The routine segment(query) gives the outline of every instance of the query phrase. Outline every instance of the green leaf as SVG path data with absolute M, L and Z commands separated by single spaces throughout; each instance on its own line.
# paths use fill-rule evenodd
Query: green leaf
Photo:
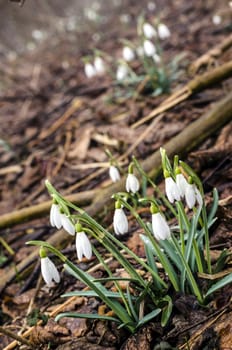
M 162 327 L 166 326 L 167 323 L 171 315 L 173 307 L 173 305 L 171 297 L 168 295 L 166 295 L 163 299 L 162 297 L 162 301 L 166 301 L 167 303 L 168 304 L 164 307 L 163 307 L 162 311 L 161 322 Z
M 162 311 L 160 308 L 158 308 L 154 310 L 145 316 L 138 322 L 137 327 L 137 328 L 141 326 L 154 318 Z
M 213 201 L 210 211 L 208 215 L 208 222 L 211 222 L 214 218 L 215 215 L 217 211 L 218 205 L 219 195 L 218 197 L 218 192 L 216 188 L 214 188 L 213 191 Z
M 208 296 L 216 291 L 221 288 L 230 283 L 232 283 L 232 273 L 230 273 L 230 274 L 226 276 L 210 287 L 205 296 L 205 297 L 209 297 Z
M 81 296 L 92 297 L 98 297 L 98 294 L 94 291 L 90 290 L 86 291 L 82 290 L 84 291 L 75 291 L 66 293 L 61 296 L 64 297 Z M 120 293 L 118 292 L 114 292 L 106 290 L 104 291 L 106 296 L 107 297 L 111 298 L 115 298 L 117 299 L 121 297 Z M 124 297 L 127 297 L 127 294 L 124 293 Z M 132 297 L 131 295 L 132 299 L 136 299 L 133 295 Z

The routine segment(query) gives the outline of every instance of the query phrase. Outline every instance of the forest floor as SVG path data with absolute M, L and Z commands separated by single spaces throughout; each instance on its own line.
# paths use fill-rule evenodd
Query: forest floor
M 90 208 L 104 227 L 111 226 L 113 215 L 113 200 L 109 201 L 114 188 L 109 177 L 109 159 L 104 150 L 109 149 L 125 171 L 133 155 L 142 163 L 162 147 L 167 147 L 171 156 L 176 153 L 196 171 L 203 183 L 207 203 L 212 203 L 212 188 L 217 188 L 219 195 L 218 220 L 210 230 L 210 245 L 212 256 L 218 256 L 224 248 L 231 252 L 232 240 L 231 152 L 232 148 L 232 107 L 229 115 L 200 135 L 191 130 L 191 125 L 222 103 L 231 92 L 232 26 L 232 10 L 227 1 L 172 1 L 164 0 L 156 1 L 156 8 L 148 1 L 127 0 L 122 2 L 114 1 L 111 9 L 103 6 L 92 8 L 81 28 L 76 29 L 75 24 L 69 24 L 69 29 L 51 35 L 30 52 L 2 60 L 0 67 L 1 74 L 0 87 L 0 197 L 0 227 L 1 231 L 0 250 L 0 349 L 109 349 L 148 349 L 232 349 L 232 336 L 231 285 L 216 293 L 209 307 L 195 310 L 195 303 L 181 296 L 175 296 L 176 301 L 171 318 L 167 326 L 162 328 L 157 320 L 147 324 L 132 336 L 125 330 L 120 330 L 113 324 L 101 321 L 71 318 L 65 318 L 56 323 L 53 318 L 61 311 L 74 311 L 82 313 L 95 313 L 102 304 L 94 297 L 61 298 L 62 294 L 83 288 L 84 284 L 62 271 L 60 283 L 47 288 L 41 277 L 38 248 L 25 245 L 28 240 L 53 240 L 66 255 L 82 269 L 90 271 L 97 278 L 103 277 L 103 269 L 98 265 L 95 256 L 90 260 L 77 261 L 74 242 L 63 230 L 58 232 L 49 225 L 49 206 L 38 207 L 51 199 L 43 182 L 47 179 L 65 196 L 78 194 L 83 208 Z M 141 81 L 135 86 L 117 84 L 112 72 L 116 70 L 115 62 L 122 56 L 122 38 L 135 42 L 137 35 L 137 20 L 142 13 L 149 23 L 158 18 L 169 27 L 171 36 L 161 42 L 164 64 L 172 62 L 177 55 L 184 54 L 178 65 L 178 74 L 171 84 L 169 92 L 154 97 Z M 113 65 L 111 72 L 90 79 L 85 76 L 82 58 L 88 55 L 92 56 L 95 48 L 107 54 L 108 66 Z M 121 239 L 137 255 L 144 258 L 144 252 L 139 237 L 141 230 L 131 216 L 129 233 Z M 189 90 L 189 82 L 230 63 L 229 72 L 195 90 Z M 170 146 L 184 130 L 190 130 L 190 141 L 179 141 L 171 152 Z M 25 345 L 14 340 L 12 332 L 25 340 Z M 146 164 L 147 170 L 153 172 L 159 164 Z M 113 272 L 119 267 L 113 259 L 109 265 Z M 139 71 L 139 59 L 131 63 L 135 71 Z M 157 176 L 154 180 L 164 189 L 162 177 Z M 225 271 L 231 272 L 231 260 L 228 259 Z M 43 319 L 44 314 L 50 316 L 47 324 Z M 109 194 L 109 198 L 102 198 L 100 192 Z M 34 214 L 27 214 L 30 208 L 35 209 Z M 63 263 L 56 262 L 61 272 Z M 94 197 L 102 199 L 97 204 Z

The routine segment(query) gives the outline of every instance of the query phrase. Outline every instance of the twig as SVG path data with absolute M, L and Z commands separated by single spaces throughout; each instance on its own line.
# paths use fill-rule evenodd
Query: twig
M 0 327 L 0 333 L 2 333 L 16 340 L 16 346 L 18 341 L 19 342 L 28 346 L 31 348 L 32 348 L 32 344 L 25 338 L 16 334 L 13 332 L 1 326 Z

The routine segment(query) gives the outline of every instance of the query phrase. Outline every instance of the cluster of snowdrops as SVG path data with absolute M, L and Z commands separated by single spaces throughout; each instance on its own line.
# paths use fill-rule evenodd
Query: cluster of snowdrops
M 125 327 L 133 333 L 137 328 L 155 317 L 159 317 L 162 326 L 166 326 L 172 311 L 172 295 L 176 292 L 194 295 L 199 305 L 208 304 L 212 293 L 232 281 L 232 274 L 227 275 L 212 284 L 210 280 L 202 288 L 199 275 L 218 273 L 226 263 L 227 252 L 223 251 L 216 264 L 212 265 L 210 256 L 209 235 L 209 230 L 215 221 L 218 199 L 217 191 L 213 190 L 213 201 L 210 210 L 206 212 L 202 183 L 193 170 L 176 156 L 172 165 L 165 150 L 161 149 L 162 164 L 165 181 L 165 194 L 144 171 L 138 161 L 134 157 L 128 168 L 125 185 L 125 192 L 114 193 L 115 208 L 113 216 L 113 233 L 105 228 L 81 208 L 68 201 L 46 180 L 46 186 L 53 199 L 50 214 L 50 222 L 53 227 L 66 230 L 70 235 L 75 236 L 77 256 L 79 262 L 83 257 L 90 259 L 95 256 L 105 269 L 107 277 L 100 279 L 95 279 L 86 272 L 82 271 L 79 266 L 71 261 L 56 248 L 43 241 L 32 241 L 27 243 L 40 246 L 41 268 L 42 275 L 46 283 L 50 286 L 60 282 L 60 275 L 56 266 L 48 255 L 48 251 L 57 256 L 63 263 L 64 269 L 69 273 L 86 284 L 89 290 L 66 293 L 64 296 L 78 295 L 99 297 L 108 307 L 114 316 L 93 314 L 89 315 L 76 313 L 64 313 L 57 316 L 57 320 L 62 316 L 97 318 L 107 319 L 119 323 L 119 327 Z M 146 259 L 139 257 L 125 245 L 119 237 L 129 232 L 128 214 L 133 216 L 142 230 L 140 237 L 144 245 Z M 126 272 L 128 277 L 115 277 L 96 248 L 92 245 L 90 237 L 97 239 Z M 109 174 L 113 182 L 119 181 L 121 177 L 116 163 L 110 161 Z M 150 219 L 139 214 L 140 206 L 149 206 Z M 112 281 L 117 292 L 107 289 L 105 285 L 107 281 Z M 147 278 L 143 278 L 138 271 L 138 265 L 146 274 Z M 153 189 L 154 195 L 147 196 L 148 187 Z M 161 263 L 162 269 L 157 268 Z

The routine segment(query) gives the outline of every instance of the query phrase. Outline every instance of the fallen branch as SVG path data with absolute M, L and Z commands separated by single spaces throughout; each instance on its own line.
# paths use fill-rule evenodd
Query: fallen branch
M 168 98 L 158 107 L 156 108 L 149 114 L 132 125 L 133 128 L 136 128 L 151 119 L 175 106 L 181 102 L 185 100 L 192 95 L 200 92 L 206 88 L 210 87 L 232 76 L 232 61 L 226 63 L 221 66 L 217 67 L 210 71 L 196 77 L 189 82 L 186 86 L 175 92 Z

